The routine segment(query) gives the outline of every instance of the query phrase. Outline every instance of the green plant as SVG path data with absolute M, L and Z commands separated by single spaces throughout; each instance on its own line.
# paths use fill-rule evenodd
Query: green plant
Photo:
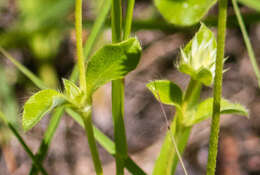
M 147 84 L 148 89 L 152 92 L 156 99 L 161 101 L 162 103 L 176 107 L 176 113 L 171 124 L 171 132 L 168 132 L 164 141 L 161 151 L 154 168 L 153 174 L 174 174 L 177 165 L 178 159 L 176 152 L 172 147 L 172 142 L 170 136 L 172 134 L 176 141 L 178 150 L 183 153 L 187 143 L 191 130 L 194 125 L 211 117 L 213 113 L 213 99 L 211 98 L 201 101 L 200 98 L 200 94 L 202 85 L 210 86 L 213 82 L 214 76 L 215 78 L 217 44 L 213 33 L 203 24 L 201 24 L 200 30 L 196 33 L 194 37 L 181 51 L 181 57 L 177 67 L 179 71 L 189 75 L 191 79 L 186 90 L 183 93 L 179 86 L 172 82 L 167 80 L 159 80 L 153 81 Z M 234 104 L 224 99 L 221 99 L 221 104 L 219 105 L 221 114 L 235 114 L 248 116 L 247 110 L 239 104 Z
M 95 167 L 97 174 L 102 174 L 102 170 L 94 138 L 91 117 L 91 112 L 92 94 L 102 85 L 112 80 L 124 77 L 127 73 L 135 68 L 139 61 L 141 50 L 138 40 L 134 38 L 127 39 L 127 40 L 117 44 L 112 44 L 102 47 L 87 63 L 87 68 L 85 74 L 85 66 L 83 60 L 83 53 L 81 35 L 81 13 L 82 1 L 76 1 L 76 22 L 77 44 L 77 49 L 79 64 L 78 62 L 80 73 L 80 89 L 72 82 L 68 80 L 63 80 L 65 92 L 63 93 L 50 89 L 43 90 L 33 95 L 26 103 L 24 107 L 23 118 L 23 127 L 25 131 L 31 129 L 34 125 L 40 121 L 43 116 L 57 106 L 66 105 L 72 108 L 80 114 L 84 123 Z
M 110 153 L 116 159 L 116 174 L 120 175 L 124 174 L 124 168 L 128 169 L 131 173 L 141 175 L 146 173 L 128 156 L 124 119 L 124 78 L 128 73 L 136 68 L 141 55 L 141 47 L 138 39 L 130 37 L 135 0 L 128 0 L 126 4 L 126 16 L 122 14 L 122 0 L 104 0 L 100 13 L 94 24 L 93 29 L 83 50 L 82 27 L 82 0 L 75 0 L 75 20 L 78 62 L 74 68 L 69 80 L 63 79 L 64 90 L 61 92 L 53 89 L 17 61 L 3 49 L 0 46 L 0 51 L 24 74 L 41 90 L 30 97 L 24 105 L 23 120 L 22 124 L 25 131 L 29 130 L 33 127 L 48 113 L 52 112 L 51 119 L 37 154 L 33 155 L 31 151 L 12 124 L 6 118 L 4 114 L 0 111 L 0 117 L 11 130 L 31 158 L 33 163 L 30 174 L 37 174 L 39 170 L 43 174 L 48 174 L 41 165 L 45 157 L 53 135 L 64 112 L 67 113 L 85 129 L 86 134 L 91 152 L 96 174 L 103 174 L 102 166 L 97 148 L 96 141 Z M 152 174 L 174 174 L 178 161 L 185 149 L 192 127 L 196 124 L 213 116 L 213 120 L 210 144 L 210 149 L 207 174 L 214 174 L 216 164 L 216 160 L 220 114 L 235 114 L 248 116 L 248 110 L 241 105 L 221 98 L 221 92 L 224 57 L 224 49 L 226 22 L 226 0 L 219 0 L 219 6 L 218 39 L 216 40 L 211 30 L 202 23 L 200 28 L 193 38 L 180 52 L 180 57 L 177 67 L 179 71 L 190 76 L 189 86 L 184 91 L 176 84 L 167 80 L 158 80 L 150 82 L 146 85 L 159 102 L 176 107 L 176 113 L 168 131 Z M 216 1 L 206 1 L 196 2 L 192 0 L 185 2 L 181 1 L 155 0 L 155 5 L 167 21 L 177 26 L 189 26 L 198 23 L 206 14 Z M 115 142 L 112 141 L 92 124 L 92 103 L 93 93 L 99 88 L 112 80 L 112 111 L 114 126 Z M 105 45 L 90 57 L 91 50 L 110 10 L 110 6 L 112 6 L 111 14 L 112 44 Z M 33 39 L 33 50 L 37 52 L 42 49 L 57 51 L 58 42 L 52 48 L 48 47 L 49 40 L 42 35 L 38 35 Z M 251 46 L 235 0 L 232 0 L 248 49 L 251 60 L 254 64 L 254 68 L 257 75 L 257 68 Z M 51 16 L 55 22 L 63 17 L 64 13 L 60 13 L 47 13 L 47 16 L 40 16 L 32 27 L 36 32 Z M 201 87 L 210 86 L 214 83 L 214 98 L 200 99 Z M 70 2 L 63 3 L 59 1 L 58 5 L 53 5 L 53 9 L 60 6 L 67 12 Z M 162 23 L 166 30 L 181 30 L 173 26 Z M 32 18 L 31 14 L 42 12 L 29 8 L 27 17 Z M 142 25 L 154 28 L 159 26 L 151 25 L 151 21 L 143 21 Z M 50 34 L 50 38 L 57 35 L 59 43 L 61 37 L 55 32 L 48 32 L 44 34 Z M 239 0 L 247 4 L 254 4 L 255 0 Z M 214 19 L 209 18 L 205 21 L 210 24 L 214 23 Z M 193 31 L 186 28 L 181 28 L 182 32 Z M 24 26 L 30 26 L 30 22 L 25 20 Z M 43 42 L 39 45 L 34 45 L 39 40 Z M 47 2 L 47 8 L 53 2 Z M 76 82 L 79 76 L 79 88 Z M 20 2 L 30 2 L 30 0 L 24 0 Z M 50 57 L 41 54 L 42 57 Z

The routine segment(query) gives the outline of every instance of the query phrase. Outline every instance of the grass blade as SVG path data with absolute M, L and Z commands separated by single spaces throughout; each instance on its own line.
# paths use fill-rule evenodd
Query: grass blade
M 0 98 L 2 101 L 1 103 L 0 101 L 0 106 L 2 107 L 3 111 L 8 117 L 9 122 L 16 126 L 18 125 L 17 118 L 17 111 L 18 105 L 16 102 L 15 95 L 13 89 L 13 87 L 8 83 L 6 74 L 5 73 L 3 66 L 0 63 L 0 83 L 1 81 L 0 88 Z M 1 104 L 2 102 L 5 104 Z
M 43 175 L 48 175 L 48 173 L 47 172 L 37 160 L 37 159 L 33 154 L 32 152 L 23 139 L 20 135 L 19 133 L 11 123 L 9 122 L 8 121 L 4 114 L 3 114 L 1 110 L 0 113 L 0 117 L 5 123 L 12 132 L 19 142 L 23 148 L 27 153 L 35 165 Z
M 36 76 L 28 69 L 20 63 L 15 59 L 8 53 L 2 48 L 0 46 L 0 52 L 14 64 L 18 69 L 32 81 L 37 87 L 41 89 L 45 89 L 47 88 L 45 84 Z
M 64 112 L 64 107 L 62 106 L 60 107 L 59 107 L 53 112 L 47 129 L 44 135 L 44 137 L 42 141 L 40 146 L 36 155 L 37 161 L 40 163 L 42 163 L 46 155 L 52 139 L 55 132 L 58 126 L 60 120 Z M 35 175 L 37 174 L 38 170 L 34 164 L 32 166 L 29 174 L 31 175 Z

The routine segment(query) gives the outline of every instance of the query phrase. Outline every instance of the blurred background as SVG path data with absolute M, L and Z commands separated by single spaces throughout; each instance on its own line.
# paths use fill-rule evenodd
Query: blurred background
M 145 84 L 154 79 L 168 79 L 175 82 L 185 89 L 188 82 L 188 77 L 178 72 L 175 67 L 179 52 L 179 48 L 183 46 L 190 40 L 194 33 L 198 29 L 198 25 L 186 28 L 178 28 L 169 24 L 162 18 L 151 0 L 136 0 L 132 36 L 137 36 L 142 44 L 143 50 L 142 59 L 137 69 L 129 74 L 126 79 L 125 120 L 129 150 L 131 157 L 150 175 L 167 129 L 160 115 L 160 109 L 158 103 L 145 87 Z M 61 90 L 61 78 L 70 76 L 75 62 L 74 0 L 0 0 L 0 46 L 6 49 L 12 56 L 38 76 L 49 86 Z M 220 143 L 217 170 L 217 175 L 260 175 L 260 93 L 257 83 L 233 10 L 230 4 L 229 13 L 226 50 L 227 59 L 225 66 L 229 70 L 224 74 L 223 97 L 238 102 L 248 107 L 250 111 L 250 120 L 237 116 L 222 116 L 220 138 Z M 44 166 L 51 175 L 90 175 L 94 173 L 87 142 L 83 129 L 68 116 L 64 115 L 53 138 Z M 22 107 L 27 98 L 39 89 L 28 79 L 8 60 L 0 54 L 0 107 L 13 124 L 20 128 Z M 28 174 L 31 164 L 30 159 L 7 127 L 0 122 L 0 175 L 23 175 Z M 207 159 L 209 131 L 209 120 L 194 127 L 184 158 L 190 175 L 196 175 L 205 174 Z M 113 138 L 113 124 L 111 114 L 110 84 L 108 84 L 97 91 L 94 98 L 94 123 L 111 138 Z M 244 14 L 247 27 L 259 63 L 260 61 L 260 12 L 241 5 L 241 10 Z M 104 0 L 88 0 L 84 7 L 83 15 L 84 19 L 84 41 L 88 38 L 95 19 L 102 9 L 101 5 Z M 36 127 L 26 134 L 20 129 L 21 134 L 32 150 L 36 152 L 40 144 L 49 121 L 50 117 L 45 117 Z M 92 53 L 105 44 L 111 42 L 110 18 L 109 15 L 95 43 Z M 115 174 L 114 158 L 99 146 L 105 174 L 110 175 Z M 215 5 L 203 21 L 216 32 L 217 16 L 217 8 Z M 202 95 L 204 99 L 212 94 L 212 88 L 204 88 Z M 165 108 L 168 116 L 171 120 L 175 110 L 166 105 Z M 176 174 L 183 174 L 179 167 Z

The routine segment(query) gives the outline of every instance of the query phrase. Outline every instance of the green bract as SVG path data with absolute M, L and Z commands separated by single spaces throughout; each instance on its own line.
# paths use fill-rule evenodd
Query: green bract
M 206 14 L 211 7 L 215 4 L 216 0 L 154 0 L 156 6 L 164 18 L 171 23 L 177 25 L 182 26 L 186 26 L 194 24 L 200 21 L 201 18 L 206 15 Z
M 127 73 L 135 69 L 140 60 L 141 52 L 141 47 L 139 41 L 135 38 L 131 38 L 119 43 L 106 45 L 102 48 L 96 52 L 87 64 L 86 76 L 87 78 L 87 90 L 88 96 L 101 86 L 112 80 L 123 78 Z
M 180 71 L 191 76 L 194 80 L 197 80 L 204 84 L 208 86 L 212 84 L 214 78 L 215 72 L 215 68 L 216 54 L 217 46 L 215 37 L 211 30 L 207 28 L 204 24 L 201 24 L 201 26 L 199 30 L 195 35 L 193 39 L 186 45 L 184 49 L 181 49 L 181 57 L 177 66 L 179 70 Z
M 22 122 L 24 130 L 27 131 L 31 129 L 35 125 L 42 119 L 42 117 L 52 110 L 52 109 L 61 104 L 65 101 L 64 100 L 63 95 L 58 92 L 54 90 L 48 89 L 44 90 L 42 90 L 38 92 L 29 98 L 29 100 L 25 103 L 24 107 L 23 118 Z

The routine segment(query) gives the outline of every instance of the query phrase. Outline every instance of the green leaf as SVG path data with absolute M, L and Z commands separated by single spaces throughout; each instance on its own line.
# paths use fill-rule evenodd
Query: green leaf
M 83 97 L 83 93 L 78 86 L 73 83 L 73 82 L 69 80 L 63 79 L 64 88 L 64 92 L 67 98 L 68 98 L 77 104 L 81 103 L 82 97 Z
M 168 105 L 172 105 L 178 107 L 180 107 L 182 103 L 182 91 L 179 87 L 179 86 L 172 82 L 167 80 L 158 80 L 150 82 L 146 85 L 147 87 L 153 94 L 156 98 L 156 99 L 161 101 L 163 103 Z
M 56 91 L 51 89 L 45 89 L 47 90 L 42 90 L 38 92 L 29 98 L 29 100 L 25 103 L 24 107 L 22 123 L 23 125 L 23 129 L 26 131 L 30 130 L 33 127 L 42 119 L 42 117 L 52 110 L 54 108 L 59 105 L 63 103 L 64 101 L 63 95 Z
M 210 8 L 215 4 L 216 0 L 154 0 L 155 4 L 155 5 L 165 19 L 169 22 L 176 25 L 183 26 L 187 26 L 192 25 L 200 21 L 207 13 Z
M 247 6 L 260 12 L 260 5 L 259 0 L 238 0 L 238 1 Z
M 213 98 L 209 98 L 200 103 L 195 113 L 195 115 L 189 118 L 186 118 L 186 121 L 183 123 L 187 126 L 191 126 L 200 122 L 212 116 L 213 100 Z M 220 110 L 221 114 L 234 114 L 248 117 L 249 114 L 247 109 L 243 106 L 241 104 L 235 103 L 231 103 L 231 102 L 227 100 L 222 98 L 221 101 L 221 108 Z
M 86 77 L 87 85 L 87 93 L 89 97 L 100 87 L 105 84 L 112 80 L 123 78 L 128 73 L 136 68 L 139 62 L 141 54 L 141 47 L 139 41 L 135 38 L 131 38 L 119 43 L 106 45 L 95 53 L 91 59 L 87 63 Z

